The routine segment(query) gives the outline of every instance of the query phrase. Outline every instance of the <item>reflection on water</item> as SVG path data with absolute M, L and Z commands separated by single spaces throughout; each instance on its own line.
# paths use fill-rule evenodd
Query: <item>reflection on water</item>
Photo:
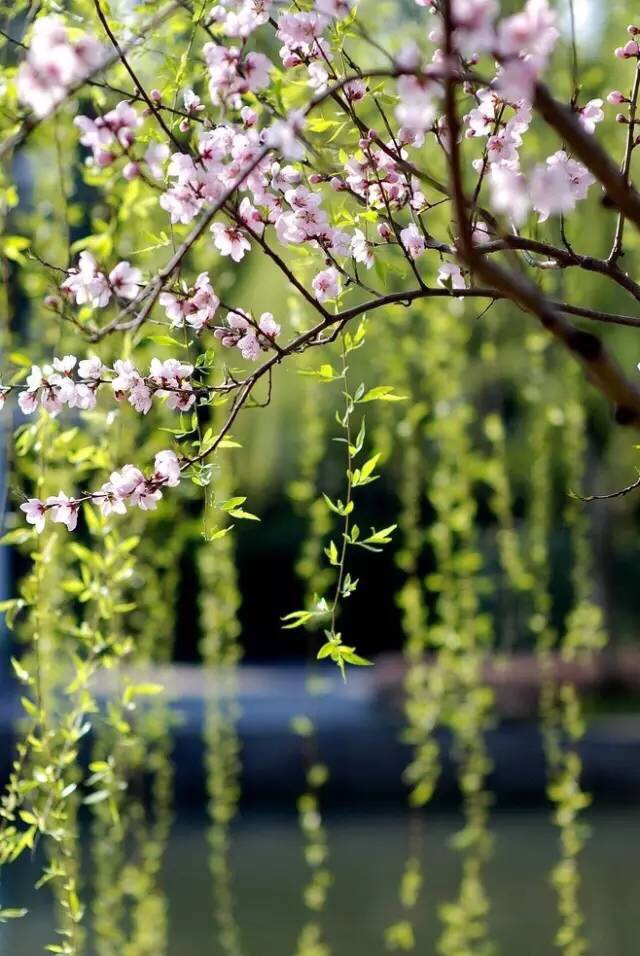
M 397 815 L 328 816 L 334 880 L 325 917 L 326 935 L 335 956 L 367 956 L 384 953 L 383 928 L 398 918 L 397 881 L 404 863 L 407 837 L 406 822 Z M 305 875 L 299 832 L 294 817 L 246 813 L 235 829 L 233 864 L 238 914 L 246 956 L 294 956 L 296 939 L 306 917 L 301 898 Z M 496 812 L 493 822 L 496 839 L 495 854 L 488 868 L 488 890 L 492 905 L 493 938 L 503 956 L 545 956 L 552 953 L 555 928 L 554 896 L 546 876 L 557 855 L 556 836 L 544 811 Z M 635 810 L 598 810 L 592 817 L 593 833 L 581 860 L 582 894 L 591 952 L 597 956 L 638 956 L 637 902 L 639 891 L 640 823 Z M 221 951 L 216 943 L 204 821 L 193 818 L 175 824 L 166 859 L 164 880 L 170 907 L 169 956 L 215 956 Z M 453 815 L 433 812 L 426 815 L 424 901 L 417 918 L 418 952 L 433 954 L 438 933 L 437 904 L 456 895 L 457 862 L 447 843 L 459 822 Z M 29 917 L 0 927 L 0 953 L 5 956 L 33 956 L 52 940 L 53 918 L 46 889 L 34 894 L 28 881 L 34 870 L 28 860 L 5 875 L 4 906 L 30 905 Z

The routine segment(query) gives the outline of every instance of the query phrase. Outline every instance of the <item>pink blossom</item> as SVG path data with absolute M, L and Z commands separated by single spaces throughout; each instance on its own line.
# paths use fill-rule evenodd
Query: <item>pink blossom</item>
M 373 248 L 372 244 L 367 240 L 365 235 L 360 229 L 356 229 L 351 240 L 351 253 L 355 261 L 363 264 L 369 270 L 374 264 Z
M 544 66 L 554 47 L 559 34 L 555 24 L 555 12 L 549 7 L 548 0 L 528 0 L 522 11 L 501 21 L 498 26 L 498 40 L 500 55 L 506 57 L 526 55 L 535 61 L 539 69 Z
M 423 235 L 415 224 L 416 223 L 412 223 L 408 226 L 400 231 L 400 238 L 403 246 L 407 253 L 411 258 L 415 259 L 425 252 L 425 240 Z
M 266 312 L 261 315 L 258 323 L 260 332 L 270 340 L 273 341 L 277 336 L 280 333 L 281 327 L 275 320 L 271 312 Z
M 640 56 L 640 46 L 636 40 L 629 40 L 624 47 L 619 47 L 615 49 L 615 55 L 617 58 L 624 59 L 634 58 Z
M 88 251 L 84 251 L 80 254 L 77 268 L 69 269 L 68 278 L 62 282 L 61 289 L 73 295 L 77 305 L 89 304 L 95 307 L 102 307 L 108 304 L 111 297 L 111 290 L 107 278 L 99 268 L 93 256 Z
M 437 281 L 438 286 L 445 288 L 450 288 L 454 290 L 458 290 L 466 288 L 466 284 L 459 265 L 449 262 L 445 262 L 438 268 Z
M 597 124 L 604 119 L 604 112 L 602 109 L 603 99 L 592 99 L 580 109 L 578 114 L 581 124 L 588 133 L 593 133 Z
M 20 510 L 24 512 L 27 523 L 33 525 L 38 534 L 44 530 L 46 518 L 46 511 L 44 503 L 39 498 L 30 498 L 20 506 Z
M 206 108 L 202 103 L 200 97 L 196 95 L 192 89 L 188 88 L 183 91 L 183 98 L 184 108 L 187 113 L 194 114 L 202 111 Z
M 145 151 L 144 156 L 144 161 L 147 165 L 150 175 L 156 179 L 160 179 L 164 176 L 163 165 L 169 156 L 170 151 L 168 146 L 164 143 L 151 142 Z
M 144 476 L 138 468 L 128 463 L 122 468 L 120 472 L 116 471 L 112 472 L 109 480 L 111 488 L 116 497 L 122 499 L 131 496 L 138 487 L 145 482 Z
M 231 37 L 246 38 L 260 26 L 267 22 L 271 8 L 272 0 L 218 0 L 211 14 L 213 20 L 220 24 L 225 36 Z
M 115 294 L 122 298 L 130 300 L 135 299 L 139 291 L 139 285 L 141 284 L 142 276 L 140 269 L 131 266 L 129 262 L 125 260 L 117 264 L 109 274 L 109 281 Z
M 151 391 L 140 377 L 133 385 L 129 391 L 128 401 L 135 410 L 143 414 L 147 414 L 150 410 L 152 406 Z
M 420 145 L 424 138 L 424 134 L 432 128 L 436 113 L 436 106 L 435 99 L 440 89 L 431 79 L 410 75 L 404 75 L 399 77 L 397 85 L 399 98 L 399 103 L 395 111 L 396 118 L 401 126 L 403 137 L 409 135 L 414 145 Z
M 315 6 L 318 13 L 331 18 L 342 19 L 349 15 L 355 3 L 355 0 L 315 0 Z
M 93 356 L 87 359 L 81 360 L 78 364 L 78 371 L 81 378 L 86 379 L 99 380 L 102 376 L 104 371 L 104 367 L 102 362 L 97 356 Z
M 540 213 L 538 221 L 543 222 L 551 215 L 570 212 L 575 208 L 576 202 L 585 198 L 589 188 L 595 181 L 593 175 L 580 162 L 568 158 L 565 152 L 561 150 L 548 157 L 544 164 L 538 164 L 532 172 L 530 188 L 533 208 Z
M 19 67 L 16 84 L 19 100 L 30 108 L 37 117 L 45 117 L 64 99 L 69 88 L 84 77 L 101 62 L 104 56 L 104 49 L 100 43 L 86 34 L 72 42 L 63 21 L 55 16 L 44 16 L 36 20 L 32 32 L 30 45 L 25 60 Z
M 334 267 L 330 267 L 323 270 L 316 275 L 312 282 L 312 287 L 319 302 L 338 297 L 341 291 L 340 273 Z
M 452 17 L 456 27 L 455 32 L 455 43 L 460 52 L 467 57 L 492 49 L 495 43 L 495 33 L 493 27 L 493 23 L 498 7 L 496 0 L 452 0 Z
M 197 332 L 201 331 L 206 325 L 212 321 L 219 305 L 219 299 L 211 286 L 210 281 L 206 273 L 200 273 L 192 289 L 185 289 L 184 294 L 179 296 L 172 293 L 161 293 L 159 300 L 171 322 L 172 327 L 183 327 L 186 323 Z
M 300 159 L 304 154 L 304 144 L 299 136 L 304 128 L 305 118 L 303 111 L 299 110 L 291 110 L 287 120 L 277 120 L 266 130 L 265 139 L 266 144 L 276 149 L 287 159 Z
M 69 497 L 61 490 L 57 496 L 49 496 L 46 501 L 47 508 L 51 509 L 52 517 L 54 523 L 64 523 L 69 531 L 75 530 L 77 524 L 79 508 L 79 502 Z
M 245 253 L 251 249 L 251 245 L 245 234 L 237 227 L 218 222 L 213 224 L 210 230 L 214 238 L 214 244 L 222 256 L 230 256 L 234 262 L 240 262 L 244 257 Z
M 172 450 L 164 450 L 156 454 L 154 461 L 154 477 L 161 478 L 168 487 L 175 487 L 179 485 L 181 477 L 180 465 L 176 455 Z
M 113 513 L 118 514 L 125 514 L 127 509 L 125 499 L 118 496 L 111 482 L 106 482 L 101 487 L 97 495 L 98 505 L 102 514 L 107 517 Z
M 264 223 L 261 215 L 246 196 L 241 202 L 238 209 L 238 216 L 244 225 L 251 229 L 251 231 L 259 236 L 263 235 L 264 229 Z
M 516 225 L 522 225 L 528 215 L 531 205 L 527 182 L 524 175 L 515 167 L 507 165 L 493 164 L 489 171 L 489 184 L 493 208 L 499 213 L 503 213 Z

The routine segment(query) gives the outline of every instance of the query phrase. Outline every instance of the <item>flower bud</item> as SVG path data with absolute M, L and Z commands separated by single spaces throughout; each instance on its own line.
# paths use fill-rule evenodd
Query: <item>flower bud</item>
M 618 113 L 615 118 L 615 121 L 620 124 L 628 124 L 628 120 L 626 116 L 622 113 Z
M 126 180 L 130 181 L 136 178 L 140 175 L 140 169 L 138 163 L 134 162 L 129 162 L 124 166 L 123 171 L 123 175 Z
M 162 98 L 162 95 L 159 89 L 155 88 L 151 90 L 149 95 L 151 100 L 155 102 L 160 102 Z
M 48 308 L 54 310 L 58 310 L 61 304 L 59 299 L 53 295 L 47 295 L 44 299 L 44 305 Z
M 615 105 L 624 103 L 629 101 L 620 90 L 614 90 L 609 93 L 607 97 L 607 102 Z
M 322 175 L 315 173 L 309 176 L 309 184 L 316 185 L 322 183 L 324 178 Z
M 94 157 L 97 164 L 101 169 L 107 167 L 113 163 L 116 157 L 109 151 L 100 149 L 94 153 Z
M 190 127 L 190 123 L 188 118 L 183 118 L 179 124 L 179 128 L 182 133 L 188 132 Z
M 330 186 L 333 191 L 341 191 L 346 188 L 344 182 L 339 177 L 333 176 L 330 181 Z
M 637 26 L 637 25 L 631 24 L 626 27 L 628 33 L 633 36 L 637 35 L 640 31 L 640 27 Z

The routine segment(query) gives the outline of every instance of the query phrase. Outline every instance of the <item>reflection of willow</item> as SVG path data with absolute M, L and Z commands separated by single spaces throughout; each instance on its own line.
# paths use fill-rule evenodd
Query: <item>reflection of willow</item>
M 237 668 L 241 653 L 238 614 L 240 599 L 237 583 L 232 535 L 226 534 L 204 542 L 199 549 L 198 560 L 200 615 L 202 636 L 201 651 L 207 678 L 207 697 L 205 723 L 206 766 L 210 825 L 209 830 L 210 860 L 219 945 L 225 956 L 238 956 L 242 952 L 239 930 L 234 910 L 234 901 L 230 860 L 230 829 L 240 797 L 240 765 L 237 723 L 239 712 L 237 701 Z M 217 499 L 223 500 L 229 496 L 231 480 L 226 461 L 221 458 L 215 481 Z M 205 528 L 213 519 L 213 508 L 210 514 L 205 514 Z M 210 510 L 210 496 L 205 507 Z
M 303 392 L 299 433 L 298 478 L 291 485 L 289 491 L 296 510 L 307 519 L 308 525 L 296 571 L 305 587 L 305 607 L 314 606 L 318 596 L 324 594 L 331 581 L 332 573 L 323 560 L 323 543 L 331 527 L 331 516 L 323 500 L 318 495 L 318 469 L 325 453 L 325 431 L 326 417 L 322 412 L 322 387 L 314 386 L 310 380 Z M 298 937 L 296 956 L 329 956 L 330 949 L 325 940 L 321 919 L 332 877 L 328 865 L 328 840 L 321 813 L 320 792 L 328 779 L 328 768 L 318 760 L 318 748 L 315 725 L 308 715 L 298 715 L 293 722 L 293 729 L 301 738 L 305 768 L 305 791 L 298 798 L 298 819 L 304 841 L 304 857 L 309 873 L 302 898 L 310 914 Z M 315 673 L 313 649 L 315 642 L 312 632 L 307 639 L 307 656 L 308 662 L 307 693 L 322 693 L 322 683 Z
M 557 896 L 560 924 L 555 944 L 567 956 L 579 956 L 587 949 L 582 930 L 583 920 L 578 898 L 580 882 L 578 860 L 587 833 L 579 815 L 590 802 L 580 785 L 581 763 L 577 747 L 584 732 L 580 701 L 574 684 L 568 681 L 559 683 L 554 674 L 552 652 L 559 644 L 550 620 L 551 600 L 549 589 L 551 559 L 549 549 L 552 446 L 552 427 L 563 426 L 559 436 L 565 473 L 565 492 L 581 487 L 585 450 L 585 424 L 581 383 L 570 368 L 563 364 L 562 373 L 567 390 L 561 415 L 549 408 L 543 397 L 545 343 L 533 336 L 529 343 L 532 370 L 530 424 L 532 465 L 531 478 L 530 554 L 534 584 L 532 628 L 536 635 L 538 660 L 542 677 L 541 698 L 541 718 L 547 763 L 548 793 L 554 807 L 554 821 L 559 828 L 561 849 L 560 858 L 551 875 Z M 601 648 L 604 643 L 601 612 L 591 601 L 590 587 L 591 575 L 588 541 L 588 524 L 583 505 L 568 497 L 564 510 L 565 521 L 571 536 L 573 607 L 566 620 L 564 635 L 558 647 L 562 659 L 571 660 Z
M 97 729 L 90 766 L 93 795 L 88 798 L 92 812 L 91 836 L 93 943 L 97 956 L 155 956 L 167 951 L 167 904 L 160 883 L 160 871 L 169 834 L 173 793 L 171 758 L 171 724 L 169 706 L 163 695 L 147 697 L 148 684 L 136 684 L 136 678 L 116 670 L 114 690 L 105 705 L 105 716 Z M 135 552 L 135 604 L 124 605 L 125 619 L 111 621 L 111 628 L 122 630 L 121 639 L 132 642 L 127 664 L 137 668 L 171 661 L 175 618 L 174 598 L 177 590 L 176 540 L 169 540 L 166 511 L 161 520 L 147 527 L 141 540 L 134 536 L 123 543 Z M 113 539 L 122 528 L 114 523 L 104 540 Z M 97 539 L 106 533 L 105 521 L 98 518 Z M 164 546 L 157 546 L 161 536 Z

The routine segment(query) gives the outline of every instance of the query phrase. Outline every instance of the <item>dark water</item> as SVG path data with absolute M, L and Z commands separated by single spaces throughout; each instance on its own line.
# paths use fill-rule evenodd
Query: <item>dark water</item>
M 384 926 L 400 917 L 396 888 L 407 850 L 407 821 L 395 815 L 334 816 L 328 822 L 334 880 L 323 922 L 334 956 L 370 956 L 384 953 Z M 251 813 L 236 826 L 233 848 L 236 900 L 245 956 L 293 956 L 298 933 L 308 916 L 300 900 L 305 877 L 298 829 L 294 818 Z M 495 852 L 487 870 L 487 886 L 492 901 L 491 922 L 493 938 L 502 956 L 545 956 L 554 952 L 553 939 L 556 927 L 554 895 L 547 875 L 557 856 L 557 838 L 545 812 L 500 812 L 494 815 Z M 640 890 L 640 822 L 637 812 L 628 809 L 599 811 L 591 816 L 593 833 L 581 860 L 582 893 L 590 951 L 595 956 L 637 956 L 640 952 L 640 922 L 637 915 Z M 167 951 L 170 956 L 213 956 L 221 952 L 216 937 L 204 823 L 193 819 L 175 824 L 168 852 L 164 879 L 169 902 L 171 933 Z M 459 823 L 453 815 L 433 812 L 425 817 L 424 867 L 426 877 L 422 903 L 417 914 L 418 953 L 435 954 L 439 927 L 437 909 L 440 902 L 455 898 L 459 873 L 458 857 L 448 844 Z M 32 912 L 24 919 L 0 927 L 1 956 L 33 956 L 54 940 L 52 914 L 46 889 L 35 893 L 29 887 L 33 871 L 27 863 L 4 877 L 3 905 L 28 905 Z

